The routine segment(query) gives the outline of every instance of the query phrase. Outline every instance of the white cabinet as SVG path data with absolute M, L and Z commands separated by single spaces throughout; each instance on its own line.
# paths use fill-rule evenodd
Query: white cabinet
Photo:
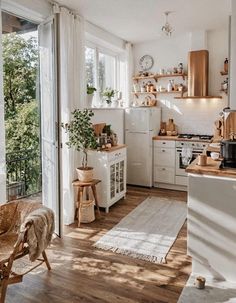
M 126 169 L 127 165 L 126 154 L 126 148 L 127 147 L 123 146 L 119 149 L 115 148 L 115 150 L 107 151 L 95 151 L 93 150 L 89 151 L 89 165 L 94 166 L 94 178 L 99 179 L 102 181 L 100 185 L 99 184 L 97 190 L 98 194 L 98 200 L 99 206 L 105 208 L 107 213 L 109 211 L 109 207 L 119 200 L 125 196 L 126 192 Z
M 159 140 L 153 142 L 154 154 L 154 172 L 153 170 L 154 186 L 156 182 L 157 183 L 174 184 L 175 184 L 175 141 Z

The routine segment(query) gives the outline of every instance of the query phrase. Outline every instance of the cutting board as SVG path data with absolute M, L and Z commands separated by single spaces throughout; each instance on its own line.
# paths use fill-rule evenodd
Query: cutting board
M 98 124 L 94 124 L 93 127 L 94 131 L 96 135 L 97 138 L 100 134 L 101 134 L 103 129 L 106 125 L 106 123 L 100 123 Z

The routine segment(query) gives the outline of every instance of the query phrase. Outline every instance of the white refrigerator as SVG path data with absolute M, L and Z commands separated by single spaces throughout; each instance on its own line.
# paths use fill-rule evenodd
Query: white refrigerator
M 137 185 L 151 187 L 153 183 L 153 175 L 152 171 L 153 163 L 153 149 L 152 140 L 153 136 L 157 135 L 160 129 L 161 115 L 161 109 L 153 107 L 151 108 L 132 108 L 126 109 L 125 114 L 125 142 L 127 146 L 127 183 L 133 185 Z

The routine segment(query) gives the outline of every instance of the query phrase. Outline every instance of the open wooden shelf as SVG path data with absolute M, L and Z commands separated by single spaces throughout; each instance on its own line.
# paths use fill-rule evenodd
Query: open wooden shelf
M 187 74 L 185 73 L 180 74 L 176 73 L 177 74 L 166 74 L 162 75 L 158 74 L 156 76 L 157 80 L 159 78 L 169 78 L 172 77 L 170 78 L 175 77 L 182 77 L 184 81 L 185 77 L 187 77 Z
M 148 76 L 141 76 L 133 77 L 133 80 L 138 80 L 136 81 L 140 80 L 153 79 L 156 81 L 156 75 L 152 75 Z
M 133 80 L 137 80 L 135 81 L 141 80 L 154 79 L 156 81 L 161 78 L 167 78 L 178 77 L 182 77 L 184 81 L 187 76 L 187 74 L 185 73 L 180 74 L 176 73 L 177 74 L 164 74 L 162 75 L 158 74 L 147 76 L 141 76 L 133 77 Z
M 183 96 L 181 97 L 174 97 L 174 99 L 222 99 L 222 96 Z
M 181 94 L 184 92 L 180 91 L 169 91 L 171 92 L 165 91 L 161 92 L 157 91 L 153 92 L 136 92 L 138 93 L 132 92 L 133 96 L 134 95 L 138 98 L 139 95 L 143 95 L 150 94 L 154 95 L 154 96 L 162 94 Z

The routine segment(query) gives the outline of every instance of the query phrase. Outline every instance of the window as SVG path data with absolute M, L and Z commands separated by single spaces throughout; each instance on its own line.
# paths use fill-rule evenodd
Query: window
M 96 86 L 95 81 L 95 49 L 87 47 L 86 46 L 85 53 L 85 59 L 86 77 L 86 83 L 90 85 L 91 86 Z
M 98 66 L 99 84 L 99 91 L 102 92 L 107 87 L 109 87 L 117 89 L 116 80 L 116 58 L 113 56 L 112 56 L 99 52 L 99 62 Z
M 92 104 L 94 106 L 101 106 L 102 102 L 102 98 L 101 93 L 108 87 L 116 90 L 117 91 L 122 92 L 117 96 L 122 96 L 125 90 L 124 83 L 125 77 L 123 73 L 125 69 L 124 68 L 124 62 L 120 58 L 120 54 L 117 54 L 90 44 L 89 42 L 85 50 L 86 81 L 88 85 L 94 86 L 97 90 L 94 96 Z

